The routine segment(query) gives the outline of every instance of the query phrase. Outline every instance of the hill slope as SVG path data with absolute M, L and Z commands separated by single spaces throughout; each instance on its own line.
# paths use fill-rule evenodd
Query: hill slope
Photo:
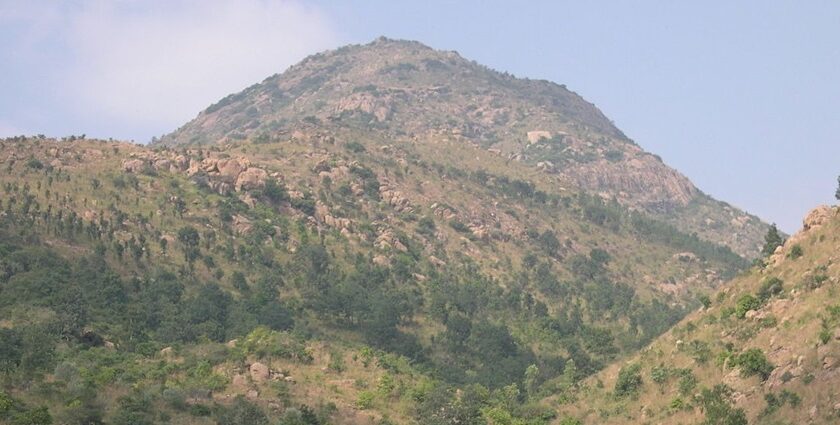
M 700 304 L 699 300 L 749 264 L 719 242 L 714 232 L 752 234 L 765 226 L 755 219 L 703 197 L 686 179 L 628 141 L 596 109 L 559 85 L 511 78 L 415 43 L 382 40 L 312 57 L 283 74 L 214 105 L 189 124 L 150 147 L 97 139 L 25 137 L 0 140 L 0 339 L 0 420 L 41 424 L 48 413 L 60 423 L 267 423 L 295 424 L 356 423 L 549 423 L 557 410 L 539 402 L 545 395 L 587 376 L 646 345 Z M 500 108 L 497 119 L 482 122 L 488 108 Z M 718 228 L 692 216 L 721 221 Z
M 330 134 L 350 128 L 360 130 L 363 137 L 420 143 L 451 140 L 519 162 L 548 175 L 555 191 L 582 189 L 645 212 L 670 223 L 687 233 L 696 233 L 706 240 L 727 245 L 742 256 L 756 257 L 767 226 L 757 218 L 702 194 L 686 177 L 643 150 L 616 128 L 597 108 L 563 86 L 546 81 L 520 79 L 488 69 L 451 52 L 437 51 L 419 43 L 381 38 L 368 45 L 346 47 L 312 56 L 284 72 L 225 98 L 200 113 L 197 118 L 159 141 L 169 146 L 223 143 L 244 139 L 262 141 L 282 139 L 296 132 L 308 133 L 314 130 Z
M 774 424 L 837 423 L 840 417 L 836 388 L 840 347 L 840 305 L 836 302 L 839 281 L 840 215 L 837 208 L 819 207 L 806 217 L 803 230 L 792 237 L 769 258 L 765 267 L 757 267 L 735 279 L 710 300 L 710 306 L 689 316 L 638 354 L 609 367 L 574 391 L 551 398 L 549 404 L 565 405 L 566 413 L 593 424 L 656 423 L 762 423 Z M 575 403 L 565 404 L 576 397 Z

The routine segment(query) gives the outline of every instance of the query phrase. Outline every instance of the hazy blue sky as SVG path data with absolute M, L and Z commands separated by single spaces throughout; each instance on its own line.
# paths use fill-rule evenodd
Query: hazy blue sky
M 85 1 L 0 1 L 0 136 L 41 133 L 52 135 L 79 134 L 142 141 L 170 131 L 219 98 L 280 71 L 310 53 L 348 43 L 365 43 L 380 35 L 419 40 L 436 48 L 459 51 L 463 56 L 522 77 L 547 79 L 563 83 L 601 108 L 628 136 L 690 177 L 703 191 L 781 225 L 787 232 L 796 230 L 804 213 L 816 204 L 832 202 L 840 167 L 840 1 L 562 1 L 526 2 L 456 1 L 281 2 L 257 0 Z

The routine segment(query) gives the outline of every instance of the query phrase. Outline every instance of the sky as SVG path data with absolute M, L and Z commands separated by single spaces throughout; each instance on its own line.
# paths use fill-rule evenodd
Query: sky
M 348 44 L 366 43 L 380 36 L 417 40 L 439 49 L 458 51 L 464 57 L 520 77 L 551 80 L 565 85 L 599 107 L 626 135 L 686 175 L 704 192 L 755 214 L 791 233 L 797 230 L 805 213 L 817 204 L 833 202 L 840 166 L 840 2 L 835 0 L 791 1 L 762 0 L 683 2 L 667 0 L 605 1 L 418 1 L 125 0 L 0 0 L 0 137 L 22 134 L 79 135 L 145 142 L 177 128 L 213 102 L 283 70 L 310 54 Z

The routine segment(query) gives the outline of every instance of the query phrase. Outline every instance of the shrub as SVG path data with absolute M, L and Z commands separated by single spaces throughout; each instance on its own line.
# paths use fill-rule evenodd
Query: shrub
M 219 424 L 234 425 L 268 425 L 269 421 L 264 412 L 256 405 L 246 400 L 242 396 L 238 396 L 232 405 L 228 408 L 223 410 L 218 414 L 217 421 Z
M 706 418 L 703 424 L 710 425 L 747 425 L 746 413 L 742 409 L 734 408 L 729 401 L 733 391 L 731 388 L 724 384 L 718 384 L 712 389 L 703 389 L 698 400 Z
M 354 153 L 361 153 L 366 152 L 366 150 L 365 146 L 360 143 L 355 141 L 351 141 L 351 142 L 346 143 L 345 148 L 350 151 Z
M 758 297 L 760 301 L 765 302 L 772 297 L 779 294 L 783 292 L 783 281 L 777 277 L 770 277 L 763 281 L 759 289 L 758 293 Z
M 643 384 L 640 371 L 642 367 L 638 364 L 633 364 L 621 368 L 615 386 L 614 391 L 617 396 L 626 396 L 636 394 Z
M 35 169 L 39 170 L 44 168 L 44 167 L 43 163 L 39 160 L 35 158 L 30 158 L 26 163 L 27 168 Z
M 449 224 L 452 228 L 458 232 L 463 233 L 469 233 L 470 229 L 464 224 L 456 219 L 451 219 L 453 220 L 450 220 Z
M 763 380 L 767 379 L 774 368 L 774 366 L 767 359 L 763 352 L 757 348 L 753 348 L 745 351 L 740 354 L 735 358 L 734 365 L 740 367 L 742 376 L 747 377 L 757 375 Z
M 682 375 L 679 382 L 679 391 L 681 395 L 686 396 L 690 395 L 692 391 L 696 388 L 697 384 L 697 379 L 689 368 Z
M 363 391 L 359 393 L 356 403 L 356 407 L 361 410 L 366 410 L 372 408 L 374 399 L 374 393 L 370 391 Z
M 749 294 L 745 294 L 738 299 L 736 306 L 735 313 L 736 317 L 743 319 L 748 311 L 757 309 L 761 306 L 761 302 L 754 296 Z
M 793 246 L 792 246 L 790 251 L 788 252 L 787 257 L 787 258 L 792 259 L 797 259 L 803 256 L 803 251 L 802 247 L 798 244 L 797 244 Z
M 651 377 L 652 381 L 657 382 L 655 383 L 661 384 L 667 381 L 670 375 L 669 369 L 663 365 L 652 367 L 651 373 Z

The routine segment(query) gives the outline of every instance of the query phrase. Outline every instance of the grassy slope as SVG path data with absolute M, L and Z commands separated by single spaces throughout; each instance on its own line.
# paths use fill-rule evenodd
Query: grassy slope
M 694 313 L 639 353 L 609 367 L 588 381 L 578 390 L 576 403 L 563 404 L 557 396 L 549 399 L 549 403 L 558 403 L 562 412 L 585 419 L 585 423 L 613 424 L 630 423 L 700 423 L 705 417 L 697 397 L 702 390 L 724 382 L 734 391 L 730 399 L 734 408 L 743 408 L 750 423 L 787 424 L 837 422 L 836 361 L 840 347 L 835 337 L 838 324 L 836 312 L 832 314 L 831 308 L 836 308 L 840 273 L 838 250 L 840 243 L 840 216 L 834 208 L 827 224 L 796 234 L 769 260 L 766 268 L 755 268 L 739 276 L 713 297 L 711 307 Z M 783 292 L 771 298 L 757 310 L 739 318 L 732 311 L 744 295 L 759 293 L 763 283 L 774 277 L 784 281 Z M 733 366 L 732 356 L 754 348 L 761 350 L 772 365 L 771 372 L 766 380 L 759 376 L 744 376 L 741 366 Z M 642 387 L 638 394 L 620 397 L 613 392 L 619 369 L 633 364 L 641 365 Z M 690 370 L 698 385 L 680 393 L 680 371 L 660 383 L 654 382 L 654 368 L 661 367 Z M 778 409 L 767 409 L 773 398 L 785 400 L 784 392 L 795 393 L 800 402 L 780 402 Z M 790 253 L 799 249 L 804 253 L 798 258 Z
M 253 221 L 267 219 L 282 229 L 279 236 L 262 242 L 285 269 L 296 263 L 295 249 L 303 238 L 321 238 L 340 265 L 356 252 L 398 258 L 398 251 L 373 247 L 369 229 L 388 228 L 405 235 L 427 255 L 433 253 L 455 268 L 464 263 L 476 263 L 481 273 L 495 278 L 499 287 L 512 286 L 521 270 L 522 253 L 531 253 L 549 263 L 561 281 L 572 278 L 568 260 L 576 254 L 586 254 L 593 248 L 605 249 L 613 258 L 607 274 L 635 289 L 640 302 L 656 298 L 670 304 L 693 304 L 695 296 L 720 283 L 720 276 L 732 271 L 738 259 L 730 254 L 685 262 L 674 257 L 686 247 L 663 243 L 620 225 L 599 225 L 582 218 L 583 210 L 569 194 L 569 206 L 551 207 L 507 195 L 458 173 L 485 170 L 490 174 L 530 180 L 538 190 L 551 191 L 551 177 L 481 150 L 442 139 L 427 143 L 392 141 L 392 151 L 381 151 L 384 141 L 370 141 L 350 132 L 333 144 L 309 141 L 235 145 L 223 155 L 248 156 L 253 164 L 281 173 L 289 191 L 312 192 L 341 216 L 353 219 L 353 234 L 347 237 L 285 204 L 272 209 L 261 206 L 239 212 Z M 220 220 L 216 203 L 224 198 L 200 189 L 181 173 L 124 174 L 120 163 L 147 148 L 114 142 L 92 141 L 3 141 L 3 208 L 18 209 L 28 194 L 41 209 L 87 217 L 82 223 L 102 219 L 114 222 L 122 212 L 113 240 L 124 241 L 142 235 L 148 240 L 142 261 L 132 261 L 128 251 L 119 259 L 110 245 L 104 260 L 123 276 L 141 275 L 154 267 L 183 272 L 185 265 L 179 242 L 169 243 L 165 252 L 158 242 L 163 237 L 175 238 L 180 227 L 191 224 L 202 231 L 201 255 L 214 257 L 212 268 L 198 261 L 190 275 L 193 282 L 217 282 L 239 298 L 228 277 L 238 269 L 252 282 L 265 270 L 226 258 L 224 247 L 248 245 L 248 235 L 238 235 Z M 408 389 L 423 385 L 430 378 L 409 366 L 399 368 L 400 391 L 382 393 L 376 389 L 385 366 L 362 366 L 358 356 L 365 344 L 356 333 L 347 331 L 303 310 L 298 310 L 299 320 L 317 332 L 308 344 L 315 361 L 309 364 L 281 358 L 264 360 L 276 368 L 290 370 L 297 382 L 288 389 L 259 385 L 261 405 L 269 409 L 289 392 L 291 403 L 335 403 L 348 424 L 385 414 L 403 423 L 412 415 L 414 402 Z M 195 379 L 202 358 L 217 358 L 214 369 L 224 384 L 213 393 L 217 402 L 228 403 L 232 394 L 246 394 L 250 388 L 228 385 L 244 364 L 254 360 L 253 354 L 240 355 L 221 344 L 188 345 L 179 349 L 180 356 L 170 358 L 154 355 L 149 358 L 120 350 L 122 342 L 116 339 L 116 353 L 99 348 L 86 352 L 70 346 L 61 355 L 73 360 L 89 357 L 91 373 L 111 373 L 102 369 L 113 362 L 119 370 L 141 368 L 141 387 L 160 384 L 160 373 L 171 374 L 163 383 Z M 413 212 L 395 212 L 390 206 L 368 199 L 356 199 L 348 208 L 312 170 L 319 161 L 360 161 L 402 191 L 411 201 Z M 528 318 L 500 310 L 497 319 L 506 321 L 518 342 L 540 354 L 565 355 L 565 346 L 554 336 L 545 334 Z M 39 235 L 42 242 L 71 260 L 94 252 L 95 243 L 83 234 L 72 237 L 57 236 L 52 225 L 37 218 L 28 232 Z M 485 240 L 457 232 L 443 219 L 435 216 L 430 207 L 434 203 L 451 205 L 459 221 L 480 223 L 496 231 L 498 236 Z M 402 326 L 433 348 L 432 337 L 442 331 L 440 323 L 420 313 Z M 554 261 L 526 234 L 528 229 L 552 230 L 566 246 Z M 112 412 L 116 398 L 128 392 L 128 384 L 104 379 L 101 401 Z M 547 305 L 550 314 L 568 305 L 564 299 L 527 286 L 523 289 Z M 12 327 L 32 319 L 32 309 L 9 307 L 3 326 Z M 624 333 L 626 317 L 586 317 L 588 322 Z M 417 219 L 432 216 L 438 229 L 433 239 L 417 233 Z M 373 410 L 359 411 L 354 405 L 363 391 L 374 393 Z M 301 286 L 285 286 L 280 297 L 301 304 Z M 333 353 L 346 359 L 344 371 L 323 370 Z M 367 153 L 348 152 L 344 140 L 361 140 L 367 148 Z M 431 276 L 439 272 L 423 259 L 415 271 Z M 51 399 L 35 393 L 13 392 L 24 399 L 42 401 Z M 636 342 L 628 335 L 617 340 L 619 346 L 629 351 Z M 203 419 L 175 412 L 176 421 L 200 423 Z M 174 209 L 173 196 L 182 199 L 187 208 L 182 216 Z M 136 185 L 116 186 L 120 177 L 136 178 Z M 212 244 L 205 237 L 207 230 L 216 234 Z M 98 324 L 105 338 L 109 338 L 106 324 Z M 45 168 L 32 167 L 31 160 L 36 158 Z M 187 284 L 186 293 L 193 293 L 198 286 Z M 676 289 L 672 296 L 659 288 Z M 332 181 L 332 189 L 346 182 Z

